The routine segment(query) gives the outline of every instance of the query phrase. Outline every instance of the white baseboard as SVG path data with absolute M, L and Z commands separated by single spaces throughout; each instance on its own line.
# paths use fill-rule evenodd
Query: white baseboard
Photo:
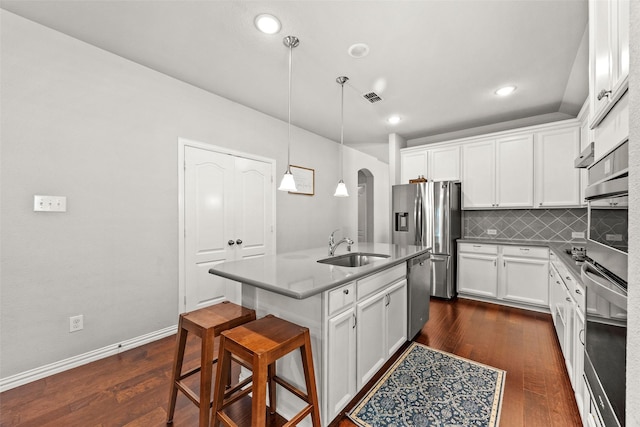
M 161 339 L 174 334 L 177 332 L 177 324 L 170 327 L 114 344 L 82 354 L 20 373 L 4 378 L 0 378 L 0 392 L 2 392 L 79 366 L 120 353 L 127 350 Z

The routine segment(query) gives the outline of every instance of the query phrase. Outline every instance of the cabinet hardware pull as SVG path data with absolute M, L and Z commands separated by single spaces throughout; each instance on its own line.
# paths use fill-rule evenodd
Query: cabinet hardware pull
M 351 328 L 356 328 L 357 322 L 357 318 L 355 314 L 356 313 L 352 314 L 353 320 L 353 327 Z
M 528 251 L 531 249 L 529 248 L 520 248 L 521 251 Z
M 503 260 L 503 267 L 506 267 L 506 261 Z
M 566 301 L 569 302 L 571 302 L 572 301 L 570 297 L 566 297 Z
M 494 260 L 494 267 L 497 266 L 497 262 L 498 261 Z
M 576 289 L 575 292 L 580 295 L 583 293 L 578 289 Z
M 348 295 L 349 293 L 349 289 L 344 289 L 343 291 L 345 295 Z
M 570 276 L 566 276 L 566 280 L 571 280 L 571 277 Z
M 386 301 L 385 306 L 389 306 L 390 302 L 390 295 L 388 294 L 385 295 Z
M 236 243 L 232 240 L 229 240 L 228 243 L 228 245 L 232 246 L 233 245 Z
M 237 239 L 236 242 L 236 244 L 240 245 L 241 244 L 244 242 L 240 239 Z
M 578 337 L 580 342 L 584 347 L 585 343 L 583 337 L 585 329 L 581 329 L 579 332 L 579 336 Z
M 597 98 L 598 102 L 599 101 L 606 96 L 607 97 L 609 97 L 611 93 L 611 90 L 607 90 L 603 89 L 598 93 Z
M 474 248 L 480 248 L 483 246 L 479 245 L 473 245 Z

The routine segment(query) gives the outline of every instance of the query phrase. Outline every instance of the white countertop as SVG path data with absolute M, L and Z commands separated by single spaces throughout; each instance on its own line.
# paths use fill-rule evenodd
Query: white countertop
M 316 261 L 328 257 L 327 247 L 318 248 L 235 261 L 221 263 L 210 269 L 209 273 L 293 298 L 303 299 L 406 261 L 411 258 L 429 252 L 431 247 L 425 247 L 409 245 L 401 246 L 393 244 L 373 243 L 357 243 L 352 246 L 352 253 L 359 252 L 386 254 L 389 258 L 374 261 L 369 264 L 359 267 L 343 267 L 320 263 Z M 345 244 L 337 248 L 336 256 L 347 253 Z

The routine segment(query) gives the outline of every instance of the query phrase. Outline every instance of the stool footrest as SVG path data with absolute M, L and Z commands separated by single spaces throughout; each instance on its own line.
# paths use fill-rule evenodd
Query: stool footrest
M 293 426 L 298 424 L 304 418 L 311 413 L 313 406 L 311 405 L 307 405 L 307 406 L 297 414 L 290 420 L 283 425 L 283 427 Z
M 280 377 L 276 376 L 272 378 L 276 383 L 280 385 L 286 389 L 290 392 L 294 394 L 299 398 L 307 402 L 310 400 L 307 393 L 302 392 L 301 390 L 286 381 Z
M 199 396 L 194 393 L 191 389 L 180 381 L 176 381 L 175 383 L 176 387 L 186 395 L 194 404 L 198 406 L 200 405 L 200 401 Z

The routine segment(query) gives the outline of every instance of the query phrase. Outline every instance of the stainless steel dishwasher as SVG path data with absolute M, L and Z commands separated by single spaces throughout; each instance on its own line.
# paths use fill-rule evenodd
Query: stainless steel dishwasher
M 430 254 L 427 253 L 411 259 L 407 261 L 408 307 L 408 339 L 410 340 L 417 334 L 418 334 L 429 318 L 429 306 L 431 290 L 430 263 Z

